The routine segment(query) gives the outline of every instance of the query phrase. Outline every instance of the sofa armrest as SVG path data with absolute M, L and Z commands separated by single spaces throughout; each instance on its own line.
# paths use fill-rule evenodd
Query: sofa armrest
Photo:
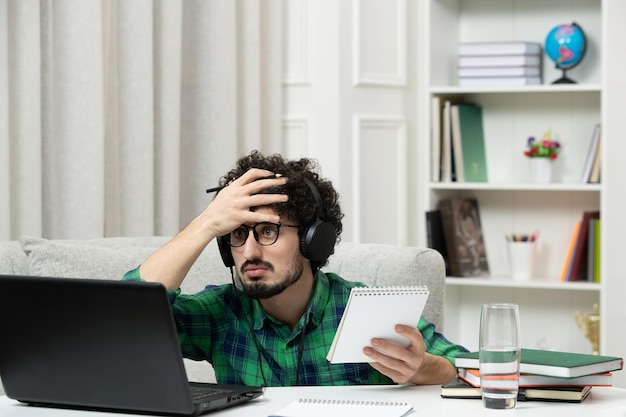
M 28 265 L 28 260 L 18 241 L 2 241 L 0 244 L 0 274 L 9 275 L 28 275 L 29 268 Z

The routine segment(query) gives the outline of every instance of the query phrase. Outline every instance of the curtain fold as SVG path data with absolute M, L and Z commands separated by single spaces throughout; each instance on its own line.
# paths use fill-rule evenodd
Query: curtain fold
M 174 235 L 209 203 L 211 197 L 203 191 L 216 183 L 238 157 L 256 148 L 268 153 L 280 151 L 281 85 L 282 13 L 282 0 L 240 0 L 236 1 L 168 0 L 0 0 L 0 240 L 13 240 L 24 234 L 54 238 L 87 238 L 107 236 Z
M 154 90 L 162 87 L 154 83 L 153 4 L 152 0 L 134 0 L 132 1 L 118 1 L 114 15 L 117 23 L 115 56 L 111 59 L 115 64 L 111 70 L 117 72 L 117 102 L 110 110 L 116 112 L 115 118 L 118 142 L 118 171 L 119 181 L 116 185 L 119 189 L 112 188 L 111 193 L 117 195 L 120 201 L 119 220 L 119 230 L 111 232 L 116 235 L 133 236 L 150 235 L 154 233 L 154 110 Z
M 174 235 L 185 220 L 180 216 L 180 192 L 181 176 L 180 172 L 182 167 L 180 146 L 181 128 L 181 117 L 182 53 L 183 7 L 181 3 L 168 0 L 155 1 L 154 20 L 155 30 L 154 83 L 161 88 L 155 88 L 154 143 L 155 158 L 154 162 L 155 200 L 155 235 Z
M 98 2 L 91 1 L 85 2 L 70 0 L 49 0 L 42 2 L 42 20 L 47 23 L 42 34 L 42 112 L 43 120 L 42 143 L 43 235 L 58 238 L 103 236 L 104 206 L 104 140 L 102 7 Z
M 8 156 L 8 163 L 3 170 L 9 176 L 2 181 L 8 188 L 3 188 L 4 193 L 1 197 L 8 212 L 3 215 L 9 222 L 2 230 L 3 236 L 8 236 L 13 229 L 21 230 L 25 233 L 38 235 L 42 233 L 42 159 L 41 80 L 40 5 L 39 1 L 27 0 L 18 2 L 4 2 L 2 8 L 7 25 L 1 25 L 6 41 L 2 46 L 4 50 L 1 54 L 7 58 L 0 72 L 6 74 L 7 89 L 2 89 L 6 94 L 4 111 L 1 116 L 3 133 L 7 135 L 4 140 L 3 153 L 3 160 Z
M 237 1 L 222 2 L 193 0 L 184 3 L 183 18 L 183 40 L 181 122 L 181 158 L 185 165 L 181 173 L 181 199 L 187 202 L 181 209 L 181 218 L 189 219 L 196 215 L 210 201 L 204 190 L 210 186 L 213 186 L 232 164 L 238 153 L 238 139 L 237 124 L 239 117 L 236 96 L 238 82 L 237 65 L 237 23 L 236 19 Z
M 8 6 L 6 0 L 0 0 L 0 240 L 6 240 L 10 238 L 11 234 L 11 200 L 7 197 L 11 194 L 10 171 L 10 165 L 9 123 L 8 119 L 9 85 L 8 62 Z

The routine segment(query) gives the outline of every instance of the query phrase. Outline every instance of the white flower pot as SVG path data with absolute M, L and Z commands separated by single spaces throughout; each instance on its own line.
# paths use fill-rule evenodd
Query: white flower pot
M 552 168 L 553 160 L 549 158 L 538 157 L 530 158 L 531 179 L 535 183 L 550 183 L 552 179 Z

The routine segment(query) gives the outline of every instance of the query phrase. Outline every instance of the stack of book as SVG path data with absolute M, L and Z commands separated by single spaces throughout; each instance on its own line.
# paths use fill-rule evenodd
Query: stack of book
M 510 42 L 464 42 L 459 44 L 458 71 L 459 86 L 510 86 L 533 85 L 542 84 L 542 46 L 537 42 L 512 41 Z
M 521 353 L 518 401 L 551 401 L 582 402 L 588 395 L 593 386 L 612 386 L 612 372 L 623 369 L 623 358 L 619 357 L 529 349 L 522 348 Z M 441 395 L 445 398 L 481 398 L 479 365 L 478 352 L 459 354 L 456 358 L 456 365 L 458 372 L 454 379 L 443 385 Z

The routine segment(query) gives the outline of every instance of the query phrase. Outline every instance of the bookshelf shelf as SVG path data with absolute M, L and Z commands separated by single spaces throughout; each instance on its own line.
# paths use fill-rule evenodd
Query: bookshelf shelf
M 590 93 L 600 93 L 602 89 L 600 84 L 581 84 L 561 85 L 543 84 L 545 85 L 529 86 L 493 87 L 483 87 L 479 88 L 475 87 L 445 86 L 435 86 L 430 88 L 430 94 L 447 95 L 470 94 L 505 94 L 509 93 L 522 94 L 530 94 L 543 93 L 556 94 L 579 93 L 585 92 Z
M 556 184 L 512 183 L 466 183 L 450 182 L 446 183 L 438 182 L 436 183 L 430 183 L 430 190 L 472 190 L 495 191 L 535 191 L 558 192 L 585 192 L 596 193 L 601 191 L 601 184 L 584 184 L 580 183 L 576 184 Z
M 527 281 L 515 281 L 508 277 L 476 278 L 446 277 L 446 285 L 462 287 L 464 286 L 479 287 L 510 288 L 546 290 L 565 291 L 582 291 L 596 293 L 600 291 L 600 285 L 596 283 L 582 282 L 560 282 L 541 280 L 540 278 Z

